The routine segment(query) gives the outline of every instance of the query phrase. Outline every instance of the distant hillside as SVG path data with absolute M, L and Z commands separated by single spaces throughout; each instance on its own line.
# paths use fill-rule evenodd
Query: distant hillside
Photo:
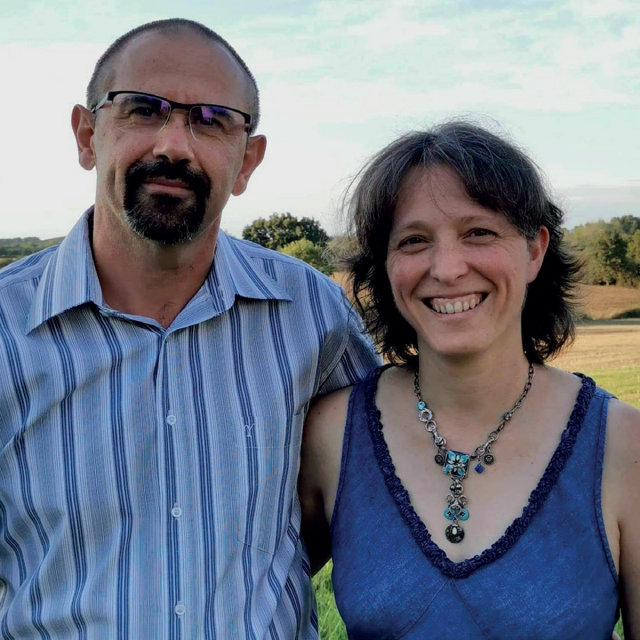
M 20 258 L 34 253 L 51 246 L 60 244 L 64 237 L 53 238 L 44 240 L 36 237 L 17 237 L 19 238 L 0 239 L 0 268 Z
M 580 285 L 578 292 L 578 298 L 581 303 L 581 311 L 585 319 L 600 320 L 630 317 L 640 317 L 640 289 L 620 286 L 614 286 Z

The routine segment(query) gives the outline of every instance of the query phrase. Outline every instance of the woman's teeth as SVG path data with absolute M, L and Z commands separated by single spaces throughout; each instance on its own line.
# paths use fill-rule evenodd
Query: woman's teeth
M 460 313 L 475 308 L 483 299 L 482 294 L 475 294 L 473 295 L 453 299 L 439 298 L 433 298 L 429 299 L 429 306 L 435 311 L 442 314 L 451 314 Z

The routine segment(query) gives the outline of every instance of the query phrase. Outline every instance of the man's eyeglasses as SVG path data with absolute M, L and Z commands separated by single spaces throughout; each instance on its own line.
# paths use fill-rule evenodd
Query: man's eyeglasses
M 132 91 L 109 91 L 90 112 L 95 113 L 111 101 L 112 118 L 116 127 L 122 131 L 146 135 L 155 135 L 169 122 L 173 108 L 187 111 L 190 130 L 195 139 L 205 141 L 235 137 L 251 130 L 251 115 L 233 108 L 220 105 L 206 104 L 184 104 L 154 95 Z

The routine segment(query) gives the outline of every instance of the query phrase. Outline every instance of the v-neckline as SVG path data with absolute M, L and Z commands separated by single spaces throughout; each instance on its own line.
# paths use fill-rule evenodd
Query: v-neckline
M 459 562 L 453 562 L 433 540 L 427 528 L 412 506 L 409 495 L 403 484 L 396 474 L 395 469 L 383 431 L 380 412 L 377 407 L 375 398 L 380 375 L 390 365 L 386 365 L 373 371 L 364 383 L 366 418 L 373 444 L 374 453 L 388 490 L 395 501 L 416 542 L 426 557 L 447 577 L 465 578 L 479 568 L 499 558 L 507 552 L 525 532 L 534 516 L 547 499 L 570 457 L 579 432 L 583 424 L 592 398 L 595 392 L 595 383 L 591 378 L 577 373 L 582 379 L 582 384 L 567 424 L 563 432 L 559 443 L 539 482 L 530 494 L 521 516 L 516 517 L 499 539 L 479 554 Z

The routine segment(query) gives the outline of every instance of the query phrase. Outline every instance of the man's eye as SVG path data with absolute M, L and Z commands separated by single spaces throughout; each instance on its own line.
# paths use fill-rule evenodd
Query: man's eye
M 205 128 L 226 130 L 233 126 L 233 118 L 230 112 L 223 108 L 207 106 L 195 108 L 191 111 L 190 115 L 193 124 L 199 127 Z
M 221 126 L 219 119 L 209 116 L 204 116 L 200 113 L 192 114 L 192 119 L 195 124 L 210 127 L 217 127 Z
M 132 116 L 142 118 L 156 118 L 161 115 L 159 110 L 148 106 L 138 106 L 130 109 L 129 115 Z

